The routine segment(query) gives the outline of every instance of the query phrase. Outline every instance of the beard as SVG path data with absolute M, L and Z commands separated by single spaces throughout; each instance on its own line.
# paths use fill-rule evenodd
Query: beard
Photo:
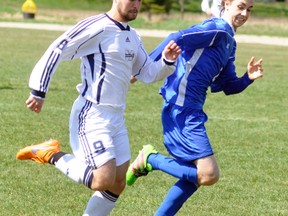
M 121 5 L 118 5 L 118 12 L 121 17 L 121 19 L 125 22 L 127 22 L 132 21 L 136 19 L 138 14 L 138 10 L 136 9 L 132 9 L 128 11 L 125 11 L 121 10 Z

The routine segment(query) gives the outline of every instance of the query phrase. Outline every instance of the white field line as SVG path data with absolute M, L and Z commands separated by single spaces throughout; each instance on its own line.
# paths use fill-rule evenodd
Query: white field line
M 288 46 L 288 38 L 284 37 L 274 37 L 266 36 L 246 35 L 236 35 L 235 38 L 238 43 L 242 43 L 263 44 L 269 45 L 284 46 Z M 65 31 L 72 27 L 71 25 L 48 24 L 34 23 L 27 23 L 7 22 L 0 22 L 0 28 L 10 28 L 31 29 L 41 30 L 60 31 Z M 173 31 L 161 30 L 153 30 L 137 29 L 137 30 L 142 37 L 158 37 L 163 38 L 165 37 Z

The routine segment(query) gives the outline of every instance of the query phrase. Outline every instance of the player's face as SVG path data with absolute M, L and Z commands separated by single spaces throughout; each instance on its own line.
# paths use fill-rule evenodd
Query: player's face
M 122 20 L 122 22 L 128 22 L 136 19 L 137 16 L 141 6 L 142 2 L 142 0 L 118 0 L 117 4 L 117 8 L 119 15 Z
M 254 3 L 253 0 L 227 0 L 225 3 L 225 11 L 224 13 L 225 15 L 231 23 L 235 30 L 239 27 L 243 25 L 248 19 L 251 13 L 253 6 Z

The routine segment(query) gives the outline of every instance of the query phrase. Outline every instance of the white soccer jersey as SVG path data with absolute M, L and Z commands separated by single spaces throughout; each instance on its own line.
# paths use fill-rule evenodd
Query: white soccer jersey
M 212 16 L 217 18 L 221 17 L 222 4 L 221 6 L 221 4 L 222 0 L 202 0 L 201 4 L 201 8 L 203 12 L 207 13 L 207 12 L 210 8 L 212 15 Z
M 161 80 L 172 73 L 175 69 L 174 65 L 166 65 L 163 59 L 156 62 L 150 59 L 143 47 L 140 37 L 135 30 L 125 23 L 120 23 L 112 19 L 106 14 L 99 15 L 87 18 L 80 22 L 71 29 L 67 31 L 52 43 L 42 57 L 38 62 L 32 72 L 28 86 L 32 89 L 32 94 L 39 97 L 45 97 L 53 75 L 59 63 L 63 60 L 69 60 L 81 58 L 81 71 L 82 83 L 76 86 L 78 91 L 84 98 L 94 103 L 124 108 L 127 92 L 130 86 L 130 79 L 131 75 L 136 76 L 138 80 L 149 83 Z

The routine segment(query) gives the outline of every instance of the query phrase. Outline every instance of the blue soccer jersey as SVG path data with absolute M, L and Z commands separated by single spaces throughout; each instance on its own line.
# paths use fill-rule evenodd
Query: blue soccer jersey
M 165 101 L 162 112 L 162 119 L 164 138 L 164 143 L 169 153 L 178 159 L 190 161 L 213 154 L 204 124 L 207 120 L 207 117 L 203 110 L 204 105 L 208 88 L 211 87 L 211 92 L 217 92 L 222 91 L 226 94 L 235 94 L 241 92 L 252 82 L 248 77 L 246 72 L 243 77 L 238 78 L 235 69 L 234 61 L 235 61 L 236 42 L 234 38 L 235 33 L 232 27 L 228 22 L 221 18 L 212 18 L 192 27 L 171 34 L 150 54 L 153 59 L 157 59 L 161 57 L 161 53 L 165 46 L 170 40 L 174 40 L 182 49 L 181 55 L 178 57 L 176 69 L 173 74 L 168 77 L 161 88 L 160 93 L 163 97 Z
M 161 52 L 165 46 L 170 40 L 174 40 L 180 46 L 183 51 L 178 59 L 177 67 L 174 73 L 168 77 L 160 90 L 161 94 L 166 101 L 177 105 L 197 109 L 202 109 L 206 96 L 207 89 L 211 86 L 212 92 L 224 91 L 227 94 L 231 94 L 238 93 L 245 89 L 251 82 L 245 74 L 241 79 L 237 77 L 235 70 L 234 62 L 235 58 L 236 42 L 234 38 L 234 31 L 230 24 L 223 19 L 214 18 L 207 20 L 202 23 L 169 35 L 151 54 L 152 58 L 157 59 L 161 57 Z

